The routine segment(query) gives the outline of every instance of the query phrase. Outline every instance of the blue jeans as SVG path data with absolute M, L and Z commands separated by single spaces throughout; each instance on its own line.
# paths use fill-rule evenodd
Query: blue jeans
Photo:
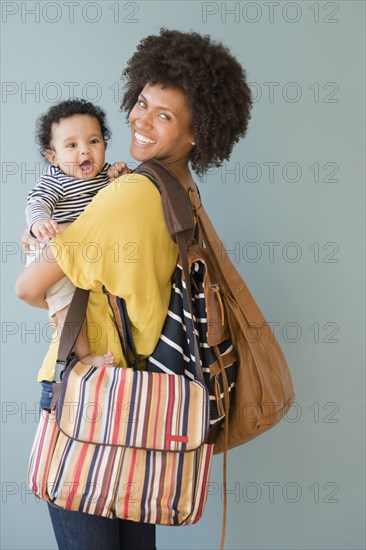
M 49 409 L 51 404 L 52 396 L 52 382 L 46 381 L 42 381 L 41 384 L 42 388 L 41 393 L 40 405 L 40 409 Z
M 79 512 L 64 510 L 48 503 L 48 508 L 59 550 L 156 550 L 156 530 L 155 525 L 134 522 L 117 518 L 111 519 Z M 46 409 L 50 407 L 52 396 L 52 383 L 43 380 L 40 407 Z
M 139 523 L 126 520 L 122 520 L 117 518 L 113 519 L 92 515 L 81 512 L 76 512 L 60 509 L 48 503 L 48 508 L 50 515 L 59 550 L 156 550 L 155 541 L 155 525 Z

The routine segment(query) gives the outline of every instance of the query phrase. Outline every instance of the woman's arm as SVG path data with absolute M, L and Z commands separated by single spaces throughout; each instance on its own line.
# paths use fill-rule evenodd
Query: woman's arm
M 44 299 L 45 292 L 65 275 L 55 260 L 51 247 L 46 246 L 38 257 L 28 267 L 24 268 L 18 277 L 16 283 L 15 290 L 17 297 L 23 300 L 34 307 L 46 308 L 48 307 Z

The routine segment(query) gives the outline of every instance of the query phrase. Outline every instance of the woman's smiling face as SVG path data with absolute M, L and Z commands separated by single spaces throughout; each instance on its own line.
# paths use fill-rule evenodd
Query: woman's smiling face
M 159 84 L 152 86 L 147 83 L 139 95 L 138 99 L 129 116 L 132 135 L 130 150 L 131 156 L 140 162 L 154 158 L 164 163 L 174 162 L 175 160 L 188 159 L 193 146 L 194 139 L 191 128 L 192 120 L 185 96 L 182 91 L 172 88 L 164 88 Z

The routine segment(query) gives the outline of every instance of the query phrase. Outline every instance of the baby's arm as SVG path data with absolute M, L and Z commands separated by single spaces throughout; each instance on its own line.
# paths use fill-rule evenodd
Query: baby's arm
M 26 211 L 26 218 L 29 232 L 34 235 L 37 239 L 41 240 L 54 238 L 59 232 L 58 224 L 52 219 L 52 215 L 57 204 L 64 196 L 64 192 L 62 184 L 56 178 L 50 174 L 45 174 L 40 178 L 35 186 L 28 195 Z

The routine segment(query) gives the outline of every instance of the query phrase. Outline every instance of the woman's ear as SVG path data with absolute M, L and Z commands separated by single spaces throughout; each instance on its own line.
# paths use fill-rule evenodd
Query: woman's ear
M 55 151 L 51 150 L 48 149 L 43 152 L 43 154 L 50 164 L 55 165 L 57 165 L 57 156 Z

